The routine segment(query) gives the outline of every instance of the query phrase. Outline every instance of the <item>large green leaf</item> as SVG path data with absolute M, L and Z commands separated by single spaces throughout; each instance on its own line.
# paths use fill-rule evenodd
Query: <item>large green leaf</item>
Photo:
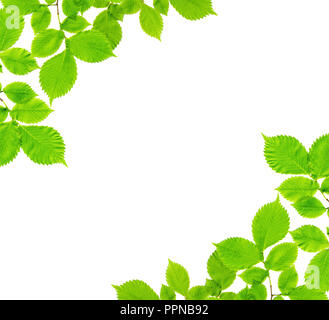
M 32 14 L 31 23 L 31 25 L 35 33 L 38 33 L 47 29 L 50 24 L 51 20 L 51 13 L 48 7 L 46 6 L 41 6 L 39 9 Z
M 154 292 L 152 288 L 144 282 L 139 280 L 132 280 L 134 281 L 129 281 L 125 283 L 120 286 L 113 286 L 116 290 L 118 299 L 121 300 L 159 300 L 159 299 L 158 295 Z
M 171 5 L 176 9 L 178 13 L 182 15 L 185 18 L 191 20 L 197 20 L 206 17 L 206 16 L 211 14 L 215 14 L 215 13 L 212 7 L 212 3 L 211 0 L 170 0 Z
M 3 90 L 9 99 L 15 103 L 24 103 L 32 99 L 37 95 L 34 91 L 27 83 L 21 82 L 13 82 L 5 87 Z
M 47 57 L 54 54 L 56 52 L 57 52 L 63 42 L 65 36 L 63 31 L 61 31 L 53 29 L 47 29 L 47 30 L 40 32 L 34 39 L 32 43 L 31 51 L 34 56 L 37 57 Z
M 305 281 L 306 283 L 310 283 L 314 285 L 317 285 L 317 280 L 319 280 L 320 289 L 324 291 L 329 291 L 329 249 L 327 249 L 320 252 L 310 261 L 309 266 L 305 274 Z
M 325 212 L 326 212 L 326 208 L 324 206 L 321 201 L 314 197 L 308 197 L 310 198 L 305 198 L 298 200 L 295 204 L 294 202 L 293 206 L 297 211 L 300 215 L 306 218 L 316 218 L 320 216 Z
M 289 136 L 279 136 L 269 137 L 263 136 L 265 141 L 265 145 L 264 154 L 267 162 L 270 167 L 275 171 L 279 173 L 288 174 L 308 174 L 309 171 L 308 166 L 308 156 L 307 152 L 305 148 L 296 138 Z
M 315 289 L 309 289 L 304 285 L 291 290 L 289 294 L 289 298 L 292 300 L 328 300 L 328 299 L 325 293 L 324 294 L 321 290 Z
M 319 188 L 319 184 L 315 181 L 304 177 L 291 177 L 284 181 L 277 189 L 283 197 L 289 200 L 294 202 L 306 197 L 311 197 L 316 193 Z
M 169 263 L 166 272 L 166 278 L 168 285 L 178 293 L 179 293 L 184 296 L 186 296 L 188 292 L 190 284 L 189 276 L 188 273 L 184 267 L 177 263 L 173 262 L 169 260 Z
M 329 134 L 322 136 L 315 141 L 311 147 L 309 151 L 309 160 L 311 173 L 314 178 L 321 178 L 329 176 Z
M 14 123 L 10 122 L 11 123 L 4 123 L 0 124 L 0 166 L 6 165 L 15 159 L 20 149 L 20 143 L 21 145 L 19 134 L 17 127 Z
M 283 271 L 291 266 L 296 261 L 298 252 L 298 249 L 295 243 L 282 243 L 273 248 L 270 252 L 265 262 L 265 265 L 268 270 L 281 271 Z
M 248 268 L 256 264 L 261 261 L 261 255 L 258 249 L 255 244 L 248 240 L 237 237 L 227 239 L 216 245 L 220 258 L 226 266 L 233 270 L 240 270 Z
M 143 4 L 142 8 L 140 12 L 140 22 L 141 26 L 145 33 L 160 40 L 161 39 L 161 35 L 163 28 L 163 22 L 161 14 L 158 11 L 151 7 L 147 5 Z

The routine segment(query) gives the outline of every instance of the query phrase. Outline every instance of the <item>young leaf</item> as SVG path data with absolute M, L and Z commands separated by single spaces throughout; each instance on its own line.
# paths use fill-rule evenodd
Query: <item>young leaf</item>
M 264 154 L 267 162 L 270 167 L 275 171 L 279 173 L 288 174 L 308 174 L 308 155 L 306 150 L 304 146 L 296 139 L 292 137 L 288 136 L 281 136 L 269 137 L 263 136 L 265 141 L 265 145 Z
M 24 26 L 24 20 L 21 16 L 18 21 L 18 24 L 19 22 L 18 28 L 11 28 L 9 29 L 7 25 L 8 22 L 14 26 L 15 21 L 10 18 L 10 17 L 12 13 L 7 13 L 5 9 L 0 9 L 0 51 L 4 51 L 4 50 L 8 49 L 16 43 L 20 36 L 23 30 Z
M 284 181 L 277 189 L 283 197 L 287 199 L 288 200 L 295 202 L 303 198 L 307 197 L 311 197 L 316 193 L 319 188 L 319 184 L 315 181 L 304 177 L 291 177 Z
M 316 198 L 312 197 L 308 197 L 310 198 L 304 198 L 300 200 L 293 204 L 293 206 L 297 211 L 300 215 L 306 218 L 316 218 L 322 215 L 326 210 L 321 201 Z
M 294 263 L 297 258 L 298 250 L 296 244 L 292 243 L 282 243 L 273 248 L 270 252 L 265 262 L 265 265 L 268 270 L 281 271 L 283 271 L 288 268 Z
M 317 179 L 329 176 L 329 134 L 322 136 L 315 141 L 311 147 L 309 151 L 309 156 L 310 170 L 313 177 Z
M 298 281 L 298 275 L 296 271 L 295 267 L 292 266 L 281 273 L 278 280 L 278 286 L 282 294 L 287 295 L 289 295 L 289 291 L 290 293 L 292 289 L 296 288 Z
M 209 294 L 207 288 L 204 286 L 197 286 L 193 287 L 188 291 L 186 299 L 189 300 L 206 300 L 209 296 Z
M 206 16 L 211 14 L 215 14 L 214 10 L 213 12 L 212 4 L 211 0 L 170 0 L 171 5 L 175 8 L 177 12 L 183 16 L 185 18 L 191 20 L 197 20 L 206 17 Z
M 309 266 L 305 274 L 305 282 L 308 283 L 319 285 L 321 290 L 325 291 L 329 291 L 329 249 L 327 249 L 320 252 L 313 258 L 309 264 Z M 313 283 L 313 279 L 314 281 L 316 283 Z
M 169 264 L 166 273 L 166 278 L 168 285 L 178 293 L 179 293 L 184 296 L 186 296 L 188 292 L 190 283 L 189 276 L 185 268 L 182 266 L 169 260 Z
M 47 29 L 47 30 L 40 32 L 34 39 L 32 43 L 32 47 L 31 50 L 32 54 L 36 57 L 47 57 L 54 54 L 56 52 L 57 52 L 63 42 L 65 36 L 63 31 L 59 31 L 54 29 Z
M 260 251 L 264 251 L 265 249 L 283 239 L 287 235 L 289 228 L 289 217 L 287 212 L 282 206 L 278 197 L 277 200 L 262 207 L 257 213 L 253 220 L 252 227 L 252 231 L 254 240 L 256 244 Z
M 8 116 L 9 110 L 5 107 L 0 106 L 0 123 L 4 122 L 7 118 Z
M 81 31 L 82 31 L 90 25 L 89 23 L 84 17 L 80 16 L 70 16 L 72 17 L 68 17 L 63 21 L 61 25 L 61 29 L 71 33 L 77 33 Z
M 16 104 L 10 113 L 11 117 L 14 119 L 27 124 L 34 124 L 42 121 L 48 117 L 48 116 L 52 111 L 47 105 L 46 103 L 39 99 L 35 98 L 25 103 L 20 104 Z
M 65 49 L 65 51 L 58 55 L 45 62 L 41 69 L 40 74 L 40 83 L 42 88 L 47 94 L 51 101 L 68 93 L 72 88 L 76 80 L 77 76 L 77 67 L 75 59 L 69 51 Z
M 238 299 L 238 295 L 236 293 L 230 292 L 223 292 L 220 296 L 220 300 L 236 300 Z
M 0 54 L 0 57 L 3 63 L 8 70 L 13 73 L 17 75 L 25 75 L 33 71 L 34 70 L 39 68 L 36 61 L 28 51 L 24 49 L 18 48 L 13 48 L 5 51 Z
M 160 299 L 163 300 L 176 300 L 176 296 L 175 292 L 172 288 L 165 285 L 162 285 L 160 293 Z
M 256 264 L 261 261 L 261 255 L 258 249 L 255 244 L 248 240 L 238 237 L 234 237 L 236 238 L 231 238 L 227 239 L 216 245 L 218 250 L 219 256 L 225 265 L 233 270 L 240 270 L 248 268 Z
M 305 225 L 291 232 L 290 232 L 296 244 L 303 250 L 309 252 L 317 252 L 324 249 L 329 247 L 329 242 L 326 236 L 318 227 L 311 225 Z
M 15 159 L 20 149 L 21 142 L 20 141 L 19 133 L 17 127 L 14 123 L 10 122 L 11 123 L 1 123 L 0 126 L 0 166 L 6 165 Z
M 253 285 L 259 284 L 263 283 L 268 276 L 268 271 L 261 268 L 255 267 L 253 267 L 248 269 L 238 276 L 242 278 L 242 280 L 248 284 Z
M 32 99 L 38 95 L 34 92 L 34 91 L 28 84 L 21 82 L 13 82 L 5 87 L 3 90 L 6 95 L 9 99 L 15 103 L 24 103 Z
M 309 289 L 304 285 L 291 290 L 289 293 L 289 298 L 292 300 L 328 300 L 326 294 L 321 291 L 317 289 Z
M 31 20 L 31 25 L 34 31 L 34 33 L 38 33 L 47 29 L 51 21 L 51 13 L 48 7 L 49 6 L 41 6 L 37 11 L 33 12 Z
M 143 4 L 140 14 L 140 22 L 141 26 L 145 33 L 160 40 L 161 40 L 161 35 L 163 28 L 163 21 L 160 13 L 156 10 L 149 6 L 145 4 Z
M 26 155 L 34 162 L 40 164 L 48 165 L 58 163 L 66 164 L 64 159 L 65 147 L 63 139 L 57 131 L 49 127 L 41 126 L 20 126 L 19 129 L 20 129 L 22 144 L 22 148 Z
M 168 14 L 169 6 L 169 0 L 153 0 L 153 5 L 156 10 L 161 14 L 166 15 Z
M 218 283 L 221 289 L 222 290 L 223 290 L 229 287 L 234 281 L 236 277 L 236 272 L 233 271 L 226 267 L 221 260 L 217 251 L 217 249 L 210 257 L 208 260 L 207 265 L 207 270 L 210 277 Z
M 98 31 L 94 30 L 88 30 L 90 31 L 85 31 L 73 36 L 69 40 L 69 44 L 70 50 L 74 56 L 83 61 L 93 63 L 100 62 L 107 59 L 113 55 L 110 43 L 109 42 L 104 34 Z
M 21 15 L 26 15 L 31 13 L 35 11 L 40 5 L 40 4 L 39 0 L 1 0 L 2 3 L 5 7 L 10 6 L 15 6 L 18 8 Z
M 159 299 L 158 295 L 154 292 L 152 288 L 144 282 L 139 280 L 132 280 L 134 281 L 129 281 L 125 283 L 120 286 L 113 286 L 116 290 L 118 299 L 121 300 L 159 300 Z
M 321 185 L 320 191 L 324 193 L 325 193 L 329 194 L 329 178 L 325 178 L 327 179 L 324 179 Z
M 112 16 L 108 10 L 104 10 L 106 11 L 101 12 L 96 18 L 93 24 L 94 28 L 103 33 L 104 33 L 110 43 L 112 50 L 114 50 L 120 42 L 122 38 L 122 30 L 120 25 L 116 19 Z

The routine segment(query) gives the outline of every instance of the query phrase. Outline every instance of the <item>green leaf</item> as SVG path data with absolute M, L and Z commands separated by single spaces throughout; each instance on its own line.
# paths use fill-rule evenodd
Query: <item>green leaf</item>
M 178 293 L 179 293 L 184 296 L 186 296 L 188 292 L 190 283 L 189 278 L 189 276 L 185 268 L 182 266 L 169 260 L 169 264 L 166 273 L 166 278 L 168 285 Z
M 15 17 L 14 15 L 12 19 L 12 12 L 6 13 L 6 9 L 0 9 L 0 51 L 3 51 L 9 48 L 15 44 L 19 38 L 23 30 L 24 26 L 24 19 L 21 17 Z M 18 28 L 14 28 L 14 24 L 18 21 Z M 8 21 L 12 27 L 13 25 L 13 28 L 8 28 L 7 25 Z
M 126 14 L 134 14 L 140 11 L 141 7 L 142 7 L 143 1 L 141 0 L 122 0 L 120 7 L 123 13 Z
M 311 197 L 316 193 L 319 188 L 319 184 L 315 181 L 304 177 L 291 177 L 284 181 L 277 189 L 283 197 L 287 199 L 288 200 L 295 202 L 303 198 L 307 197 Z
M 219 284 L 214 280 L 206 279 L 206 283 L 205 286 L 207 289 L 210 295 L 213 296 L 218 297 L 220 294 L 222 290 L 221 285 Z
M 65 51 L 58 55 L 45 62 L 41 69 L 40 74 L 40 83 L 42 88 L 47 94 L 51 101 L 68 93 L 72 88 L 76 80 L 77 76 L 77 67 L 75 59 L 69 51 L 65 49 Z
M 118 299 L 121 300 L 159 300 L 159 299 L 158 295 L 154 292 L 152 288 L 144 282 L 139 280 L 132 280 L 134 281 L 129 281 L 125 283 L 120 286 L 113 286 L 116 290 Z
M 266 300 L 267 296 L 267 291 L 266 287 L 262 284 L 255 284 L 257 285 L 253 285 L 250 289 L 250 295 L 254 297 L 254 300 Z
M 110 43 L 112 50 L 114 50 L 120 42 L 122 38 L 122 31 L 121 27 L 119 23 L 109 12 L 110 11 L 104 10 L 106 11 L 101 12 L 96 18 L 93 25 L 95 29 L 96 29 L 104 34 L 107 38 Z
M 256 244 L 260 251 L 264 251 L 265 249 L 283 239 L 287 235 L 289 228 L 289 217 L 287 212 L 282 206 L 278 197 L 277 200 L 262 207 L 257 213 L 253 220 L 252 227 L 252 231 L 254 240 Z
M 311 225 L 305 225 L 291 232 L 290 232 L 296 244 L 303 250 L 309 252 L 317 252 L 324 249 L 329 247 L 329 242 L 326 236 L 318 227 Z
M 326 210 L 321 201 L 316 198 L 312 197 L 308 197 L 310 198 L 304 198 L 300 200 L 293 204 L 293 206 L 297 211 L 300 215 L 306 218 L 316 218 L 322 215 Z
M 34 31 L 34 33 L 38 33 L 47 29 L 50 24 L 51 20 L 51 13 L 48 7 L 49 6 L 41 6 L 39 9 L 32 14 L 31 23 L 31 25 Z
M 176 300 L 176 296 L 175 292 L 172 288 L 165 285 L 162 285 L 160 293 L 160 299 L 163 300 Z
M 275 296 L 273 300 L 278 301 L 286 300 L 281 296 L 276 296 L 276 298 Z
M 109 4 L 110 0 L 94 0 L 92 4 L 94 6 L 92 7 L 101 8 L 105 8 L 109 6 Z
M 303 285 L 291 290 L 289 294 L 289 298 L 292 300 L 328 300 L 326 294 L 321 291 L 317 289 L 309 289 L 305 286 Z
M 92 3 L 92 1 L 90 0 L 63 0 L 62 7 L 63 13 L 67 16 L 73 16 L 79 13 L 79 12 L 83 12 L 82 13 L 86 11 L 91 7 Z
M 296 139 L 292 137 L 288 136 L 281 136 L 269 137 L 263 136 L 265 141 L 265 145 L 264 154 L 267 162 L 270 167 L 275 171 L 279 173 L 288 174 L 308 174 L 308 155 L 306 150 L 304 146 Z
M 153 5 L 156 10 L 161 14 L 166 15 L 168 14 L 169 6 L 169 0 L 153 0 Z
M 2 3 L 5 7 L 10 6 L 16 6 L 19 10 L 21 15 L 26 15 L 31 13 L 38 9 L 40 7 L 40 3 L 39 0 L 1 0 Z
M 238 296 L 236 293 L 230 292 L 223 292 L 220 296 L 220 300 L 237 300 Z
M 171 5 L 175 8 L 177 12 L 185 18 L 191 20 L 197 20 L 205 17 L 211 14 L 215 14 L 214 10 L 213 12 L 212 4 L 211 0 L 170 0 Z
M 208 260 L 207 265 L 207 270 L 210 277 L 218 283 L 221 288 L 221 290 L 223 290 L 229 287 L 234 281 L 236 277 L 236 272 L 233 271 L 226 267 L 220 259 L 218 251 L 216 250 L 210 257 Z
M 292 289 L 296 288 L 298 281 L 298 275 L 296 271 L 295 267 L 292 266 L 281 273 L 278 280 L 278 286 L 282 294 L 287 295 L 289 295 L 289 293 Z
M 258 249 L 255 244 L 248 240 L 238 237 L 234 237 L 236 238 L 231 238 L 227 239 L 216 245 L 218 250 L 219 256 L 225 265 L 233 270 L 240 270 L 248 268 L 256 264 L 261 261 L 261 255 Z
M 6 165 L 15 159 L 20 149 L 21 144 L 19 134 L 17 127 L 14 123 L 10 122 L 11 123 L 1 123 L 0 126 L 0 166 Z
M 34 70 L 39 68 L 36 61 L 28 51 L 24 49 L 18 48 L 13 48 L 5 51 L 0 54 L 0 57 L 3 63 L 8 70 L 13 73 L 17 75 L 25 75 L 33 71 Z
M 19 126 L 22 142 L 22 148 L 26 155 L 34 162 L 40 164 L 48 165 L 57 163 L 61 163 L 67 165 L 64 159 L 65 147 L 64 142 L 62 138 L 58 132 L 52 128 L 43 126 Z
M 322 136 L 315 141 L 311 147 L 309 151 L 309 164 L 311 173 L 313 177 L 317 179 L 319 178 L 323 178 L 329 176 L 329 134 Z
M 74 56 L 83 61 L 93 63 L 100 62 L 107 59 L 113 55 L 110 43 L 109 42 L 104 34 L 98 31 L 94 30 L 88 30 L 90 31 L 85 31 L 73 36 L 69 40 L 69 44 L 70 50 Z
M 140 23 L 142 28 L 145 33 L 160 40 L 161 40 L 161 35 L 163 28 L 163 21 L 160 13 L 156 10 L 149 6 L 144 4 L 142 7 L 140 14 Z
M 315 282 L 320 282 L 315 285 L 319 285 L 321 290 L 325 291 L 329 291 L 329 249 L 327 249 L 320 252 L 310 261 L 309 266 L 305 274 L 305 282 L 308 283 L 312 283 L 313 277 L 314 277 Z
M 324 193 L 325 193 L 329 194 L 329 178 L 325 178 L 327 179 L 324 179 L 321 185 L 320 191 Z
M 265 262 L 266 269 L 270 270 L 279 271 L 283 271 L 293 265 L 296 259 L 297 259 L 298 249 L 295 243 L 282 243 L 273 248 L 270 252 Z
M 65 36 L 63 31 L 59 31 L 54 29 L 49 29 L 39 33 L 34 39 L 32 43 L 32 49 L 31 47 L 32 54 L 36 57 L 47 57 L 54 54 L 56 52 L 57 52 L 63 42 Z
M 242 278 L 242 280 L 248 284 L 252 285 L 259 284 L 263 283 L 268 276 L 268 271 L 261 268 L 255 267 L 253 267 L 248 269 L 238 276 Z
M 73 17 L 68 17 L 63 21 L 61 25 L 61 29 L 71 33 L 76 33 L 82 31 L 90 25 L 89 23 L 84 17 L 80 16 L 71 16 Z
M 8 116 L 9 110 L 5 107 L 0 106 L 0 123 L 4 122 L 7 118 Z
M 10 113 L 12 118 L 21 122 L 23 122 L 27 124 L 32 124 L 40 122 L 47 118 L 49 114 L 53 111 L 48 107 L 46 103 L 39 99 L 35 98 L 23 104 L 16 104 Z
M 32 99 L 37 96 L 37 95 L 31 87 L 27 84 L 23 82 L 13 82 L 5 87 L 3 90 L 9 99 L 15 103 L 24 103 Z
M 193 286 L 188 292 L 186 298 L 188 300 L 206 300 L 209 296 L 209 294 L 207 288 L 204 286 Z

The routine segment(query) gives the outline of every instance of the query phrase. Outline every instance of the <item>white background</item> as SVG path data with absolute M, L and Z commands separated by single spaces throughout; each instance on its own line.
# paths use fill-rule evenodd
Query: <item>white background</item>
M 79 63 L 79 78 L 70 95 L 54 101 L 55 112 L 43 123 L 59 129 L 68 147 L 66 157 L 69 168 L 62 166 L 42 167 L 32 163 L 22 152 L 13 163 L 0 169 L 1 182 L 0 237 L 0 299 L 115 299 L 115 290 L 110 286 L 132 279 L 143 279 L 158 291 L 164 281 L 168 258 L 182 264 L 189 270 L 192 285 L 203 284 L 206 277 L 206 261 L 214 248 L 212 244 L 230 236 L 251 237 L 250 223 L 258 208 L 276 198 L 275 189 L 285 177 L 270 170 L 264 160 L 261 132 L 267 135 L 286 134 L 296 136 L 308 147 L 317 136 L 329 132 L 329 25 L 327 0 L 221 0 L 213 3 L 218 15 L 195 22 L 186 21 L 171 8 L 169 16 L 165 18 L 165 27 L 161 43 L 142 33 L 137 16 L 126 17 L 123 25 L 124 39 L 116 51 L 117 57 L 100 64 Z M 291 214 L 292 229 L 305 222 L 285 203 Z M 40 93 L 36 72 L 19 80 L 32 82 Z M 304 254 L 297 264 L 301 275 L 310 256 Z M 30 30 L 28 27 L 18 45 L 28 47 Z M 15 79 L 6 73 L 0 76 L 3 85 Z M 327 216 L 316 221 L 326 227 Z

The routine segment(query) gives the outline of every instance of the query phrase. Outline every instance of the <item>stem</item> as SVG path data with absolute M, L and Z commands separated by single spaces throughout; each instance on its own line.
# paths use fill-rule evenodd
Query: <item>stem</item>
M 329 200 L 324 194 L 322 191 L 320 191 L 322 195 L 327 202 L 329 202 Z
M 269 272 L 268 276 L 270 288 L 270 300 L 273 300 L 273 295 L 274 297 L 272 283 L 270 276 L 270 273 Z
M 61 24 L 60 15 L 59 4 L 59 0 L 56 1 L 57 12 L 57 16 L 59 24 L 60 26 Z

